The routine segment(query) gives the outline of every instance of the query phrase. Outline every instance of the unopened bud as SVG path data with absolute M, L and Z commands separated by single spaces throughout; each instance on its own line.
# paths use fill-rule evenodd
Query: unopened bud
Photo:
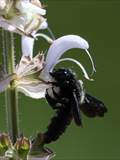
M 4 133 L 2 134 L 0 134 L 0 155 L 4 155 L 5 153 L 12 144 L 11 143 L 10 137 L 6 134 Z
M 27 155 L 30 148 L 30 142 L 28 138 L 24 137 L 19 137 L 21 138 L 18 138 L 15 144 L 15 146 L 14 146 L 17 152 L 19 157 L 24 160 L 25 159 L 26 160 Z

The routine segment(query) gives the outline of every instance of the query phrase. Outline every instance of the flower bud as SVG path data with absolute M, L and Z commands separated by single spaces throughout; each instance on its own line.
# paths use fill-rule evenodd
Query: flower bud
M 0 134 L 0 154 L 1 156 L 5 154 L 5 153 L 8 149 L 11 145 L 12 147 L 12 144 L 10 138 L 7 134 L 3 133 L 4 134 Z
M 18 138 L 14 146 L 17 152 L 19 157 L 24 160 L 25 159 L 26 160 L 27 155 L 30 148 L 30 142 L 28 138 L 24 137 L 19 137 L 21 138 Z

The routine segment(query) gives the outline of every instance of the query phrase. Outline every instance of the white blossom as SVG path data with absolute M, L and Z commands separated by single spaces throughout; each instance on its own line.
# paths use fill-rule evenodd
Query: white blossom
M 53 41 L 53 42 L 49 49 L 47 53 L 46 60 L 43 61 L 44 58 L 42 58 L 42 62 L 41 60 L 38 64 L 36 62 L 36 66 L 41 64 L 42 67 L 38 69 L 39 73 L 37 79 L 26 79 L 25 76 L 22 79 L 22 80 L 18 82 L 17 89 L 22 92 L 26 95 L 32 98 L 44 98 L 45 96 L 46 89 L 50 87 L 52 83 L 48 83 L 54 81 L 50 75 L 49 73 L 53 70 L 56 64 L 62 61 L 72 61 L 78 65 L 81 69 L 83 73 L 85 78 L 91 80 L 88 75 L 81 63 L 76 60 L 71 58 L 61 59 L 60 58 L 66 51 L 72 48 L 77 48 L 84 49 L 90 58 L 91 61 L 93 66 L 93 71 L 95 71 L 95 69 L 94 64 L 90 55 L 87 49 L 89 48 L 88 42 L 81 37 L 80 36 L 72 35 L 68 35 L 57 39 L 58 40 Z M 26 68 L 25 70 L 25 66 L 19 65 L 19 66 L 16 71 L 16 74 L 20 68 L 21 71 L 22 72 L 18 74 L 24 74 L 21 76 L 28 74 L 28 72 Z M 28 70 L 30 69 L 30 65 L 27 65 Z M 32 62 L 34 61 L 35 63 L 35 58 L 33 58 Z M 44 57 L 44 55 L 40 55 L 43 57 Z M 23 69 L 22 71 L 21 69 L 22 67 Z M 25 58 L 24 56 L 23 60 Z M 33 72 L 30 73 L 33 74 Z M 27 47 L 29 46 L 28 44 Z M 22 59 L 21 62 L 22 64 Z M 31 63 L 30 61 L 29 63 Z M 30 47 L 31 49 L 31 46 Z
M 38 54 L 38 55 L 31 59 L 30 57 L 22 56 L 20 63 L 16 66 L 16 70 L 15 72 L 17 76 L 16 83 L 15 82 L 17 90 L 24 93 L 25 95 L 36 99 L 43 98 L 45 96 L 45 92 L 44 88 L 48 88 L 49 87 L 48 83 L 43 82 L 45 81 L 40 80 L 39 76 L 41 71 L 44 67 L 44 55 L 42 54 Z
M 74 59 L 69 57 L 60 59 L 63 54 L 70 49 L 75 48 L 79 48 L 85 50 L 89 57 L 92 63 L 93 67 L 93 71 L 95 71 L 94 63 L 93 62 L 89 52 L 88 51 L 89 46 L 87 41 L 81 37 L 80 36 L 72 35 L 66 35 L 68 36 L 64 36 L 53 41 L 53 42 L 48 50 L 46 57 L 46 59 L 44 59 L 44 54 L 39 54 L 33 58 L 32 58 L 29 56 L 24 55 L 24 52 L 19 64 L 16 67 L 14 76 L 15 86 L 17 89 L 19 91 L 32 98 L 38 99 L 43 98 L 45 97 L 46 89 L 49 88 L 54 80 L 50 75 L 49 73 L 52 72 L 55 66 L 56 65 L 62 61 L 71 61 L 78 65 L 82 71 L 84 75 L 85 78 L 89 80 L 92 80 L 88 75 L 85 69 L 81 63 Z M 28 40 L 27 44 L 28 45 L 24 44 L 25 49 L 31 50 L 32 53 L 33 51 L 33 46 L 29 46 L 29 42 Z M 0 85 L 1 87 L 1 83 Z
M 42 6 L 39 0 L 16 0 L 7 1 L 5 0 L 3 1 L 4 0 L 0 1 L 0 27 L 4 27 L 3 28 L 12 32 L 16 32 L 22 35 L 32 36 L 32 35 L 35 30 L 36 33 L 39 29 L 43 29 L 47 28 L 47 24 L 46 20 L 43 16 L 46 14 L 46 10 L 42 8 Z

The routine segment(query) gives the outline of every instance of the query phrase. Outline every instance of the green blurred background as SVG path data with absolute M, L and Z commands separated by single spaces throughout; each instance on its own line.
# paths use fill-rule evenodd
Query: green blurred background
M 83 114 L 83 128 L 76 127 L 74 123 L 70 125 L 65 133 L 58 141 L 47 146 L 51 148 L 55 151 L 57 155 L 53 160 L 64 160 L 68 159 L 75 160 L 73 159 L 84 160 L 94 160 L 112 159 L 110 160 L 120 159 L 120 109 L 119 105 L 120 101 L 120 76 L 119 71 L 120 65 L 120 22 L 119 18 L 120 14 L 120 0 L 52 0 L 43 0 L 44 4 L 47 5 L 47 17 L 50 28 L 52 29 L 54 33 L 56 38 L 64 35 L 71 34 L 76 34 L 81 36 L 85 38 L 90 43 L 90 47 L 89 51 L 94 58 L 96 64 L 97 72 L 94 77 L 95 81 L 91 82 L 84 80 L 82 75 L 79 70 L 79 68 L 73 65 L 73 63 L 68 63 L 61 64 L 62 66 L 71 67 L 76 70 L 79 78 L 83 79 L 85 87 L 88 92 L 98 97 L 105 103 L 108 108 L 108 112 L 104 118 L 100 118 L 92 119 L 86 118 Z M 46 127 L 54 113 L 45 100 L 33 100 L 20 94 L 19 98 L 20 122 L 21 131 L 27 136 L 34 136 L 38 131 L 42 132 L 46 130 Z M 78 49 L 73 49 L 65 54 L 64 57 L 73 57 L 82 62 L 86 68 L 89 73 L 91 72 L 91 65 L 87 56 L 83 53 L 85 52 Z M 0 121 L 1 131 L 6 131 L 5 107 L 3 95 L 2 93 L 0 96 Z M 35 49 L 35 54 L 40 50 L 44 50 L 49 47 L 45 43 L 45 41 L 40 39 L 40 40 L 36 42 Z M 19 49 L 16 53 L 20 54 Z M 18 37 L 19 42 L 20 37 Z

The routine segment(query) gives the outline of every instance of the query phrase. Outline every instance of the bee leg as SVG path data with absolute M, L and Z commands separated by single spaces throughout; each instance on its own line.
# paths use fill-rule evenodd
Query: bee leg
M 94 117 L 98 116 L 99 117 L 103 117 L 105 112 L 107 112 L 107 109 L 103 102 L 92 96 L 86 93 L 84 103 L 80 105 L 80 108 L 84 114 L 88 117 Z

